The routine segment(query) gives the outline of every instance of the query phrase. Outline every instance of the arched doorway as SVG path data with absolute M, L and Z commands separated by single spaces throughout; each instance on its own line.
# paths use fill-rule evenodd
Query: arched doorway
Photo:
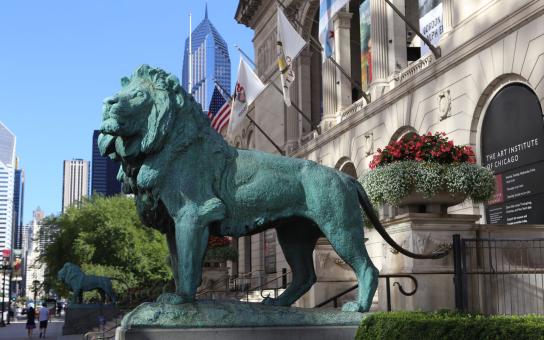
M 510 83 L 500 89 L 489 102 L 482 121 L 480 133 L 481 163 L 495 173 L 497 191 L 494 198 L 485 204 L 486 222 L 492 224 L 544 224 L 544 183 L 542 179 L 544 175 L 544 123 L 542 110 L 537 96 L 529 86 L 521 83 Z

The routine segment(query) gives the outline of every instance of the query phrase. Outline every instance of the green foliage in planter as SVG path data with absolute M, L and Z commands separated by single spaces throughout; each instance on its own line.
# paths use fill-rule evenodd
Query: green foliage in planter
M 484 339 L 514 339 L 518 340 L 531 339 L 544 339 L 544 316 L 491 316 L 473 315 L 450 312 L 437 312 L 431 313 L 402 311 L 404 312 L 385 312 L 375 313 L 363 319 L 356 336 L 356 340 L 369 339 L 392 339 L 401 340 L 405 339 L 432 340 L 439 339 L 443 340 Z
M 380 166 L 373 170 L 366 173 L 359 179 L 373 203 L 379 205 L 386 203 L 396 205 L 413 191 L 421 193 L 426 197 L 430 197 L 442 191 L 453 193 L 463 193 L 475 202 L 482 202 L 491 198 L 495 189 L 495 181 L 491 171 L 478 165 L 466 163 L 441 164 L 434 162 L 404 161 L 398 161 L 386 165 Z
M 229 260 L 236 261 L 238 257 L 237 251 L 230 246 L 222 246 L 218 247 L 208 248 L 205 257 L 205 262 L 214 261 L 218 261 L 223 262 Z

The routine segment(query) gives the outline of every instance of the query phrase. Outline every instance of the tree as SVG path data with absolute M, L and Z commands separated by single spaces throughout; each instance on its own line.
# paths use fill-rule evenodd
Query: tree
M 108 197 L 94 196 L 83 201 L 79 207 L 68 208 L 63 215 L 45 218 L 42 229 L 49 230 L 48 234 L 50 242 L 40 260 L 48 267 L 44 285 L 65 296 L 67 292 L 63 284 L 57 280 L 57 273 L 67 261 L 80 266 L 86 274 L 105 276 L 113 278 L 114 291 L 120 295 L 130 289 L 144 289 L 162 285 L 171 280 L 172 275 L 167 263 L 168 251 L 165 239 L 158 231 L 144 226 L 139 220 L 133 199 L 123 196 Z

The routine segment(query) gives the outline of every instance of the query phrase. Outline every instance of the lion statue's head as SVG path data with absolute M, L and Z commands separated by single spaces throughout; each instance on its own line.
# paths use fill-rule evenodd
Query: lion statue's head
M 122 183 L 122 191 L 127 194 L 132 193 L 136 195 L 137 208 L 141 216 L 153 216 L 141 218 L 148 225 L 156 224 L 156 213 L 148 213 L 157 209 L 156 189 L 162 178 L 167 178 L 170 174 L 168 170 L 175 161 L 180 159 L 187 149 L 196 144 L 204 145 L 215 156 L 207 161 L 221 165 L 220 159 L 231 160 L 236 153 L 210 125 L 210 120 L 202 111 L 201 106 L 181 87 L 178 78 L 158 68 L 142 65 L 133 74 L 130 78 L 123 77 L 121 81 L 122 88 L 117 94 L 104 100 L 102 124 L 98 144 L 101 154 L 122 163 L 117 179 Z
M 168 74 L 163 70 L 145 65 L 141 65 L 130 78 L 123 77 L 121 81 L 122 89 L 115 95 L 104 100 L 103 111 L 103 121 L 101 127 L 102 134 L 99 139 L 100 151 L 104 154 L 116 153 L 115 157 L 127 158 L 136 157 L 142 154 L 150 154 L 157 151 L 163 143 L 176 118 L 177 114 L 184 109 L 193 109 L 195 105 L 194 100 L 187 95 L 180 85 L 176 77 Z M 202 115 L 196 125 L 205 124 L 206 116 Z
M 155 165 L 145 163 L 147 159 L 160 152 L 165 144 L 169 144 L 170 150 L 179 150 L 189 145 L 200 136 L 211 142 L 215 141 L 219 145 L 225 144 L 221 136 L 211 129 L 209 119 L 202 111 L 199 104 L 181 87 L 178 79 L 159 68 L 153 68 L 147 65 L 141 65 L 130 78 L 123 77 L 121 81 L 122 89 L 117 94 L 104 100 L 103 111 L 103 119 L 98 144 L 101 154 L 124 163 L 117 178 L 124 184 L 125 193 L 135 192 L 136 184 L 133 177 L 131 184 L 128 178 L 132 176 L 131 172 L 138 173 L 138 186 L 151 187 L 154 176 L 146 176 L 151 172 L 159 172 Z M 161 166 L 165 167 L 168 162 L 168 157 L 161 157 Z
M 68 262 L 67 261 L 57 275 L 58 279 L 65 283 L 66 284 L 70 287 L 74 287 L 74 282 L 84 275 L 84 274 L 80 268 L 80 267 L 72 263 Z

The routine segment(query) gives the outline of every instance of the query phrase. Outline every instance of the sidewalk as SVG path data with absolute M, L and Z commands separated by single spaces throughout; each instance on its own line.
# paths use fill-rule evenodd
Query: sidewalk
M 39 333 L 38 322 L 37 324 L 37 328 L 34 329 L 32 338 L 28 338 L 26 327 L 26 320 L 20 320 L 16 321 L 12 321 L 9 325 L 0 328 L 0 340 L 18 340 L 39 339 Z M 62 329 L 64 321 L 62 318 L 53 318 L 49 323 L 47 329 L 47 335 L 45 339 L 54 340 L 79 340 L 83 339 L 83 335 L 76 335 L 62 336 Z

